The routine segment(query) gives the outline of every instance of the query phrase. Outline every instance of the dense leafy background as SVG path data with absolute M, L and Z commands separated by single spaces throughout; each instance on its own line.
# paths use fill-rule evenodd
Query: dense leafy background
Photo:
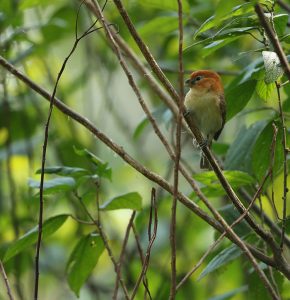
M 132 209 L 137 210 L 136 225 L 144 250 L 148 242 L 147 231 L 152 183 L 136 172 L 83 128 L 55 109 L 50 130 L 45 187 L 44 240 L 41 250 L 41 274 L 40 289 L 41 299 L 86 299 L 110 299 L 115 277 L 113 268 L 95 226 L 80 223 L 74 218 L 90 221 L 78 199 L 80 197 L 92 215 L 96 216 L 95 198 L 97 189 L 102 208 L 100 212 L 104 228 L 115 256 L 119 256 L 126 226 Z M 266 48 L 253 37 L 262 40 L 258 20 L 253 9 L 253 3 L 234 0 L 183 0 L 185 40 L 184 61 L 186 70 L 213 69 L 221 72 L 224 84 L 228 110 L 226 127 L 218 143 L 214 144 L 214 151 L 223 162 L 228 180 L 237 191 L 242 186 L 251 194 L 268 170 L 273 121 L 278 128 L 274 180 L 277 210 L 281 215 L 282 169 L 281 126 L 277 111 L 278 107 L 274 81 L 266 77 L 261 50 Z M 0 68 L 1 87 L 0 121 L 0 254 L 14 291 L 20 299 L 31 299 L 35 245 L 37 232 L 39 173 L 44 125 L 49 105 L 31 90 Z M 62 76 L 57 94 L 62 101 L 89 119 L 139 161 L 172 182 L 172 164 L 145 117 L 101 31 L 82 40 Z M 0 0 L 0 53 L 46 90 L 52 91 L 58 72 L 74 41 L 74 30 L 78 1 Z M 178 293 L 177 299 L 270 299 L 258 279 L 242 256 L 240 250 L 224 241 L 211 254 L 207 260 Z M 175 0 L 126 0 L 125 4 L 140 34 L 173 84 L 178 88 L 178 32 L 177 5 Z M 182 206 L 178 206 L 177 223 L 177 267 L 179 280 L 196 263 L 216 236 L 212 229 Z M 169 243 L 170 197 L 158 189 L 158 210 L 159 220 L 158 235 L 153 247 L 148 275 L 149 284 L 153 299 L 167 299 L 170 280 L 170 247 Z M 194 177 L 206 195 L 228 220 L 232 220 L 236 213 L 224 197 L 225 193 L 212 172 L 200 173 L 198 167 L 199 153 L 193 150 L 191 140 L 184 131 L 182 156 L 194 173 Z M 144 80 L 134 72 L 143 93 L 164 133 L 171 139 L 174 126 L 171 113 L 151 91 Z M 131 235 L 124 264 L 124 277 L 128 287 L 132 288 L 140 271 L 140 263 L 133 237 Z M 286 53 L 290 48 L 288 16 L 277 4 L 273 21 Z M 128 44 L 139 53 L 113 3 L 109 1 L 104 13 Z M 290 89 L 288 83 L 281 91 L 287 124 L 290 111 Z M 79 32 L 88 27 L 92 18 L 84 6 L 80 12 Z M 290 296 L 282 276 L 274 271 L 277 284 L 285 299 Z M 261 200 L 264 210 L 275 220 L 268 198 L 263 196 Z M 249 230 L 245 223 L 236 228 L 239 236 L 248 236 Z M 188 186 L 182 181 L 179 189 L 197 199 Z M 7 297 L 1 281 L 0 299 Z M 272 185 L 269 180 L 265 193 L 270 195 Z M 143 299 L 142 287 L 137 299 Z

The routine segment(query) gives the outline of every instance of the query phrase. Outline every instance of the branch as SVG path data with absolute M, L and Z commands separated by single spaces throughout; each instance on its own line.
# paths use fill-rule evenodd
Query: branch
M 271 42 L 279 58 L 281 65 L 285 72 L 289 80 L 290 80 L 290 69 L 287 58 L 281 46 L 277 36 L 269 23 L 266 18 L 262 8 L 260 4 L 256 4 L 255 7 L 256 14 L 258 15 L 261 24 L 265 30 L 269 39 Z
M 0 271 L 4 281 L 6 288 L 9 300 L 14 300 L 14 298 L 12 294 L 9 282 L 3 265 L 1 259 L 0 262 Z

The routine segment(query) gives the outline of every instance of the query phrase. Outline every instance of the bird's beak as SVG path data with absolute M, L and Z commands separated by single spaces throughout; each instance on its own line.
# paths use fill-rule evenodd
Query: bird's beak
M 187 79 L 185 82 L 186 87 L 187 86 L 190 86 L 190 79 Z

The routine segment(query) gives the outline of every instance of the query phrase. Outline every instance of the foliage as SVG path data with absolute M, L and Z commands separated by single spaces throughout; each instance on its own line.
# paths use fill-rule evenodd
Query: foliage
M 69 61 L 59 84 L 56 95 L 64 103 L 89 120 L 114 143 L 121 146 L 119 151 L 104 144 L 104 139 L 96 139 L 86 128 L 54 108 L 49 132 L 44 185 L 44 218 L 42 226 L 43 239 L 40 249 L 40 299 L 111 299 L 116 286 L 120 299 L 124 296 L 121 284 L 115 282 L 117 274 L 122 277 L 130 296 L 142 269 L 140 249 L 151 256 L 146 276 L 137 291 L 136 299 L 143 299 L 146 283 L 153 299 L 168 299 L 170 287 L 170 234 L 171 196 L 147 175 L 147 178 L 123 162 L 132 158 L 137 160 L 139 171 L 144 166 L 166 179 L 169 186 L 173 185 L 173 163 L 155 134 L 150 122 L 139 105 L 101 28 L 91 33 L 82 39 Z M 183 61 L 186 73 L 199 69 L 213 69 L 219 71 L 223 80 L 227 105 L 227 123 L 218 143 L 213 144 L 213 151 L 224 169 L 223 175 L 247 207 L 265 176 L 269 175 L 258 198 L 263 211 L 274 224 L 280 228 L 283 209 L 283 169 L 290 164 L 284 161 L 283 128 L 278 104 L 277 85 L 286 83 L 279 88 L 285 120 L 287 147 L 289 143 L 290 88 L 279 59 L 265 33 L 255 12 L 254 6 L 257 1 L 199 0 L 183 0 L 183 17 L 184 39 Z M 48 113 L 48 105 L 43 98 L 0 66 L 0 227 L 0 257 L 17 299 L 31 299 L 33 292 L 35 245 L 38 239 L 39 195 L 41 156 L 45 121 Z M 76 17 L 81 1 L 0 0 L 0 55 L 8 60 L 38 85 L 52 93 L 58 73 L 74 42 L 76 19 L 78 26 L 78 36 L 88 28 L 95 17 L 84 4 Z M 225 239 L 206 258 L 199 269 L 179 289 L 175 299 L 270 299 L 267 291 L 240 248 Z M 178 6 L 176 0 L 123 0 L 124 4 L 138 32 L 173 85 L 178 91 Z M 181 280 L 199 260 L 218 236 L 217 231 L 183 206 L 178 204 L 176 229 L 177 267 L 177 282 Z M 199 158 L 185 129 L 182 129 L 182 161 L 191 172 L 194 181 L 228 224 L 232 224 L 240 215 L 231 203 L 219 179 L 213 171 L 202 172 L 197 168 Z M 125 53 L 125 59 L 154 118 L 170 144 L 174 146 L 176 121 L 172 112 L 148 83 L 145 74 L 141 74 Z M 286 54 L 290 51 L 289 11 L 269 0 L 259 1 L 268 12 L 265 16 L 273 28 Z M 104 13 L 112 27 L 141 62 L 148 66 L 128 31 L 113 1 L 108 1 Z M 264 242 L 244 220 L 233 228 L 239 237 L 269 254 Z M 282 273 L 259 262 L 260 267 L 275 285 L 284 300 L 289 296 L 289 287 Z M 207 214 L 212 215 L 194 190 L 181 179 L 178 190 L 186 195 Z M 158 209 L 158 229 L 154 231 L 154 208 Z M 130 215 L 133 223 L 128 240 L 125 237 Z M 266 226 L 262 215 L 255 215 L 256 224 Z M 6 297 L 6 287 L 0 283 L 0 298 Z M 155 208 L 152 187 L 157 188 Z M 285 229 L 289 233 L 289 217 Z M 146 248 L 152 241 L 152 249 Z M 275 127 L 278 131 L 274 140 Z

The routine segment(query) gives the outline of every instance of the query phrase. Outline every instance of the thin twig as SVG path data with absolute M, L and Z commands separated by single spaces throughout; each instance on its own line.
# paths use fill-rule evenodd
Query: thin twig
M 171 210 L 170 238 L 171 250 L 171 282 L 169 299 L 174 300 L 176 292 L 176 217 L 177 203 L 177 199 L 179 180 L 179 168 L 181 153 L 181 135 L 182 113 L 184 110 L 183 106 L 184 92 L 183 56 L 183 33 L 182 2 L 179 0 L 177 0 L 178 6 L 178 20 L 179 42 L 179 50 L 178 54 L 179 68 L 179 85 L 180 93 L 178 105 L 179 111 L 177 122 L 176 131 L 176 145 L 174 167 L 174 183 L 173 198 Z
M 125 236 L 123 240 L 122 247 L 118 263 L 118 270 L 116 275 L 115 286 L 113 295 L 112 299 L 117 299 L 118 289 L 119 285 L 119 281 L 121 274 L 121 270 L 124 259 L 126 248 L 128 242 L 130 231 L 132 227 L 134 220 L 134 219 L 136 215 L 136 211 L 132 211 L 134 212 L 132 213 L 126 229 Z
M 273 29 L 267 20 L 260 4 L 259 3 L 255 5 L 255 9 L 256 13 L 258 16 L 261 24 L 265 30 L 269 39 L 271 42 L 279 58 L 281 65 L 285 72 L 289 80 L 290 80 L 290 66 L 289 66 L 287 58 L 281 46 L 278 38 Z
M 280 88 L 279 83 L 275 82 L 277 91 L 279 108 L 280 118 L 282 126 L 282 136 L 283 158 L 283 194 L 282 198 L 283 202 L 282 225 L 281 227 L 282 231 L 281 233 L 280 248 L 282 253 L 285 237 L 286 226 L 287 208 L 287 198 L 288 188 L 287 184 L 288 170 L 288 164 L 287 157 L 288 153 L 287 144 L 287 131 L 284 118 L 282 105 L 281 101 Z
M 14 300 L 14 298 L 12 294 L 11 289 L 8 278 L 5 271 L 2 261 L 0 259 L 0 271 L 4 281 L 9 300 Z
M 156 192 L 154 188 L 152 189 L 151 198 L 151 208 L 148 229 L 149 227 L 148 233 L 149 241 L 146 252 L 141 272 L 139 276 L 133 289 L 133 291 L 130 300 L 134 299 L 138 290 L 140 284 L 142 279 L 146 290 L 149 295 L 150 299 L 152 299 L 152 298 L 148 289 L 147 284 L 144 280 L 149 264 L 152 246 L 156 238 L 158 225 L 158 218 L 156 200 Z M 150 230 L 152 222 L 152 216 L 153 218 L 153 232 L 152 234 Z M 152 214 L 152 209 L 154 212 L 154 214 Z
M 100 220 L 99 209 L 97 209 L 97 211 L 98 217 L 96 221 L 89 211 L 84 203 L 82 198 L 75 192 L 74 195 L 79 201 L 84 211 L 94 224 L 96 225 L 98 233 L 100 236 L 103 242 L 109 256 L 113 264 L 115 271 L 117 275 L 118 266 L 117 262 L 109 245 L 108 240 L 104 232 L 103 231 L 102 226 Z M 121 276 L 119 276 L 119 281 L 123 290 L 126 299 L 129 300 L 129 295 L 127 289 Z M 98 204 L 98 200 L 97 201 L 97 206 Z M 98 195 L 97 198 L 98 199 Z
M 81 36 L 78 36 L 78 20 L 80 9 L 83 3 L 83 1 L 79 6 L 75 26 L 75 40 L 73 45 L 68 55 L 64 60 L 60 70 L 57 76 L 53 91 L 50 98 L 50 103 L 49 110 L 44 132 L 44 139 L 42 151 L 41 176 L 40 180 L 39 203 L 39 208 L 38 231 L 38 235 L 36 247 L 35 264 L 35 271 L 34 294 L 34 299 L 38 300 L 39 280 L 39 265 L 40 251 L 42 236 L 43 215 L 44 207 L 43 195 L 44 177 L 44 172 L 46 160 L 46 155 L 48 142 L 48 138 L 50 122 L 53 110 L 55 97 L 59 82 L 64 71 L 68 61 L 75 51 L 79 42 L 90 33 L 92 29 L 98 21 L 97 19 Z M 105 8 L 107 1 L 106 1 L 103 8 Z M 101 28 L 96 28 L 97 30 Z

